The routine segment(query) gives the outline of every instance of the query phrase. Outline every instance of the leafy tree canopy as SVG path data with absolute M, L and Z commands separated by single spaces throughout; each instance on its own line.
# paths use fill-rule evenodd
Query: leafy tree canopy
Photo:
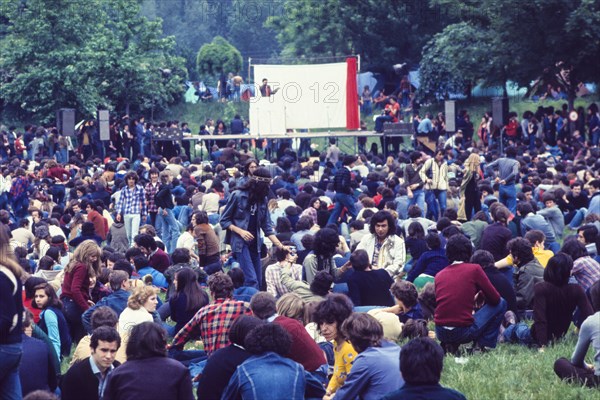
M 141 110 L 157 107 L 165 107 L 176 100 L 182 91 L 181 82 L 187 75 L 182 59 L 173 56 L 174 38 L 163 38 L 160 20 L 150 21 L 139 15 L 139 2 L 135 0 L 88 0 L 84 3 L 66 0 L 14 2 L 10 0 L 1 0 L 0 12 L 7 23 L 7 34 L 0 42 L 0 83 L 2 87 L 0 97 L 6 104 L 15 104 L 38 120 L 44 122 L 51 120 L 56 110 L 63 107 L 72 107 L 87 115 L 92 115 L 99 106 L 128 112 L 131 105 Z
M 229 72 L 239 73 L 242 66 L 242 57 L 239 51 L 221 36 L 216 36 L 211 43 L 203 45 L 200 49 L 197 56 L 197 68 L 200 76 L 207 77 L 212 77 Z

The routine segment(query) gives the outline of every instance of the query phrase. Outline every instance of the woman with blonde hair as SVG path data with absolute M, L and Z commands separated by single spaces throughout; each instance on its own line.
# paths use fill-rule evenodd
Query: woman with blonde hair
M 64 309 L 64 313 L 70 328 L 71 336 L 74 341 L 79 341 L 84 335 L 84 331 L 81 319 L 82 314 L 89 308 L 94 305 L 90 296 L 90 279 L 97 276 L 100 272 L 102 251 L 95 241 L 91 240 L 86 240 L 79 245 L 76 249 L 71 260 L 65 269 L 64 279 L 62 286 L 61 300 L 63 301 Z
M 135 288 L 135 289 L 128 299 L 128 305 L 119 316 L 118 331 L 123 335 L 128 335 L 133 327 L 144 322 L 153 322 L 153 318 L 152 314 L 155 310 L 158 303 L 157 296 L 157 289 L 151 286 L 143 286 Z
M 285 293 L 277 302 L 276 305 L 277 314 L 297 320 L 305 326 L 304 316 L 305 318 L 305 302 L 301 297 L 294 293 Z
M 14 257 L 9 245 L 9 238 L 6 229 L 0 229 L 0 354 L 2 354 L 2 362 L 0 366 L 0 392 L 7 398 L 21 398 L 21 388 L 18 368 L 22 355 L 22 330 L 23 303 L 21 293 L 21 278 L 24 272 Z
M 481 203 L 478 182 L 481 177 L 480 172 L 480 156 L 475 153 L 471 153 L 465 162 L 465 170 L 460 189 L 460 202 L 458 212 L 458 220 L 463 221 L 469 221 L 474 214 L 481 210 Z
M 154 322 L 153 313 L 156 309 L 158 303 L 157 296 L 157 289 L 151 286 L 139 286 L 134 289 L 128 300 L 128 305 L 119 316 L 118 325 L 118 331 L 121 337 L 122 342 L 120 348 L 118 349 L 116 358 L 126 360 L 128 356 L 126 352 L 130 335 L 134 327 L 145 322 Z

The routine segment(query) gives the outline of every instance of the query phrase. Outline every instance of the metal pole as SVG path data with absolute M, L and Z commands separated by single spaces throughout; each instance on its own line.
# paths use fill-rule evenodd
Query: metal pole
M 248 72 L 247 83 L 250 84 L 251 72 L 252 57 L 248 57 Z

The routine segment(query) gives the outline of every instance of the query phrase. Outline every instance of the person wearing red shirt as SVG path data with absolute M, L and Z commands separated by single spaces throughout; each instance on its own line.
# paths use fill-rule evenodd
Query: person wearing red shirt
M 469 239 L 461 234 L 456 234 L 448 239 L 446 247 L 446 256 L 451 264 L 438 273 L 435 278 L 435 291 L 437 306 L 435 312 L 434 321 L 436 325 L 436 334 L 446 352 L 456 352 L 460 344 L 475 342 L 481 349 L 488 348 L 495 348 L 501 322 L 507 307 L 506 301 L 502 299 L 479 265 L 467 263 L 472 254 L 472 245 Z M 486 302 L 480 309 L 473 313 L 475 303 Z
M 63 313 L 69 325 L 71 336 L 74 342 L 79 341 L 85 334 L 81 318 L 83 313 L 94 304 L 91 299 L 90 292 L 90 278 L 94 276 L 98 276 L 100 272 L 100 266 L 101 250 L 94 240 L 86 240 L 77 246 L 72 259 L 64 270 L 65 272 L 64 279 L 62 286 L 61 300 L 63 301 Z
M 88 202 L 85 207 L 87 215 L 87 221 L 94 223 L 94 228 L 95 234 L 102 238 L 102 240 L 105 240 L 107 235 L 106 226 L 106 219 L 97 211 L 92 202 Z
M 252 297 L 250 304 L 251 311 L 257 318 L 280 325 L 283 328 L 289 333 L 292 340 L 292 344 L 289 352 L 286 356 L 291 359 L 302 365 L 306 371 L 313 373 L 317 379 L 324 383 L 327 377 L 326 368 L 327 362 L 325 358 L 324 353 L 307 332 L 302 323 L 294 319 L 277 314 L 275 297 L 271 294 L 266 292 L 259 292 Z
M 517 139 L 518 131 L 518 129 L 520 125 L 518 120 L 517 119 L 517 114 L 515 113 L 511 113 L 509 117 L 510 118 L 508 123 L 505 127 L 505 131 L 506 137 L 510 144 L 515 144 Z
M 51 193 L 55 202 L 60 205 L 64 204 L 64 201 L 66 192 L 65 187 L 65 183 L 71 178 L 71 173 L 67 170 L 61 166 L 54 160 L 50 160 L 47 164 L 47 177 L 51 179 L 54 182 L 50 189 L 50 193 Z

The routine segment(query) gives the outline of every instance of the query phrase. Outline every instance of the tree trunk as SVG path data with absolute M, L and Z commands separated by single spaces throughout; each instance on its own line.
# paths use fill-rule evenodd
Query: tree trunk
M 505 79 L 502 86 L 503 88 L 503 97 L 508 98 L 508 92 L 507 87 L 508 81 Z
M 570 85 L 568 89 L 568 94 L 567 92 L 568 98 L 567 96 L 569 111 L 575 110 L 574 104 L 576 97 L 576 86 L 574 85 Z
M 125 107 L 125 111 L 126 115 L 130 115 L 130 103 L 131 102 L 127 101 Z

